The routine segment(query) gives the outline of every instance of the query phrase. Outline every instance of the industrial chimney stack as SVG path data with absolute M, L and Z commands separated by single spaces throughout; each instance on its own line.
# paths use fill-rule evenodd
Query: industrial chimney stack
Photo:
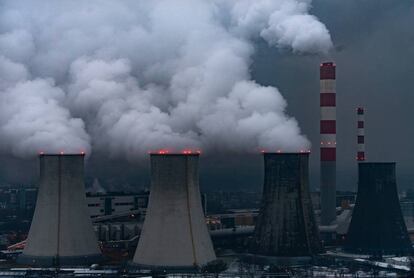
M 135 255 L 132 263 L 143 268 L 156 269 L 174 269 L 181 270 L 198 268 L 216 259 L 213 247 L 203 213 L 199 188 L 199 180 L 198 165 L 199 155 L 188 151 L 184 154 L 169 154 L 164 151 L 157 154 L 151 154 L 151 189 L 147 213 Z
M 308 167 L 309 153 L 264 153 L 265 175 L 262 202 L 261 208 L 256 225 L 253 244 L 251 252 L 257 255 L 276 257 L 307 257 L 315 255 L 321 251 L 321 246 L 318 233 L 318 228 L 315 222 L 314 214 L 309 189 L 309 171 Z
M 359 162 L 358 190 L 356 203 L 354 209 L 345 245 L 345 251 L 352 253 L 363 254 L 379 257 L 383 255 L 407 255 L 412 253 L 412 248 L 405 223 L 402 214 L 398 197 L 397 190 L 395 170 L 395 163 L 375 163 Z
M 320 65 L 320 106 L 321 110 L 320 129 L 320 135 L 321 139 L 320 146 L 320 169 L 321 181 L 320 185 L 321 195 L 321 225 L 328 225 L 336 219 L 336 65 L 331 62 L 325 62 Z
M 36 206 L 27 241 L 23 254 L 18 257 L 18 263 L 36 266 L 68 266 L 87 265 L 101 261 L 101 255 L 93 229 L 89 213 L 87 208 L 84 184 L 84 154 L 58 155 L 49 155 L 40 154 L 40 183 Z
M 364 108 L 362 107 L 358 107 L 357 110 L 357 161 L 361 161 L 361 162 L 366 160 L 365 149 L 365 127 Z

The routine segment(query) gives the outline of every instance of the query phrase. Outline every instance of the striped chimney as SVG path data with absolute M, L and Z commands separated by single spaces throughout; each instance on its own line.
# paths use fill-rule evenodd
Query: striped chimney
M 365 151 L 365 125 L 364 108 L 362 107 L 358 107 L 357 110 L 357 161 L 364 161 L 366 160 Z
M 321 225 L 329 225 L 336 217 L 336 65 L 332 62 L 325 62 L 320 65 L 320 106 L 321 110 L 320 129 L 321 142 L 320 143 L 321 173 Z

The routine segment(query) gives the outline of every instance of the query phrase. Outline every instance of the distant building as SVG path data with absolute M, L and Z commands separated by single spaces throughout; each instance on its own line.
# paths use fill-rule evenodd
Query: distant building
M 206 217 L 207 224 L 210 230 L 217 230 L 233 228 L 245 226 L 249 226 L 254 227 L 259 211 L 258 209 L 253 209 L 249 210 L 247 209 L 245 210 L 229 210 L 228 213 L 222 214 L 213 214 Z
M 399 203 L 401 204 L 401 209 L 404 217 L 407 217 L 414 218 L 414 201 L 412 200 L 403 200 Z
M 99 216 L 116 214 L 118 213 L 140 209 L 144 209 L 147 208 L 149 192 L 143 192 L 133 193 L 116 192 L 100 193 L 87 193 L 87 204 L 92 218 Z M 4 219 L 8 216 L 15 218 L 32 218 L 32 217 L 36 203 L 38 188 L 36 187 L 25 187 L 10 187 L 0 188 L 0 214 Z
M 123 222 L 99 223 L 94 223 L 94 230 L 97 236 L 98 240 L 103 242 L 129 240 L 136 236 L 140 235 L 142 228 L 142 222 L 132 220 Z
M 116 214 L 124 212 L 136 210 L 141 209 L 146 209 L 148 204 L 148 200 L 149 192 L 133 193 L 110 192 L 105 194 L 87 194 L 87 203 L 90 214 L 92 218 L 100 216 Z
M 351 205 L 355 204 L 356 198 L 356 192 L 348 191 L 336 191 L 336 207 L 347 208 Z M 321 210 L 321 195 L 319 191 L 315 192 L 311 192 L 311 197 L 314 210 Z
M 204 206 L 206 203 L 206 214 L 221 214 L 226 213 L 230 210 L 237 209 L 256 209 L 260 208 L 261 198 L 261 192 L 255 192 L 237 191 L 233 192 L 219 191 L 212 192 L 208 192 L 202 195 L 206 199 L 203 202 Z
M 30 187 L 25 187 L 12 187 L 0 188 L 0 210 L 3 212 L 0 214 L 6 214 L 13 215 L 24 218 L 27 217 L 31 218 L 35 207 L 37 195 L 37 189 Z

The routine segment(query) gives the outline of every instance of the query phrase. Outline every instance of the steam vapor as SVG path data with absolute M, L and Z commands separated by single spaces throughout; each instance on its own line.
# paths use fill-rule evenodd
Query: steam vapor
M 111 155 L 133 157 L 146 154 L 148 150 L 167 148 L 178 150 L 191 149 L 230 151 L 253 151 L 261 149 L 295 151 L 309 147 L 308 141 L 301 133 L 296 121 L 285 114 L 286 103 L 277 88 L 261 86 L 250 79 L 249 67 L 254 50 L 254 42 L 261 39 L 278 48 L 285 48 L 298 53 L 327 53 L 332 46 L 329 33 L 324 25 L 308 12 L 312 1 L 302 0 L 120 0 L 116 1 L 46 0 L 2 0 L 0 7 L 0 152 L 24 158 L 41 150 L 48 152 L 68 152 L 91 151 L 107 152 Z

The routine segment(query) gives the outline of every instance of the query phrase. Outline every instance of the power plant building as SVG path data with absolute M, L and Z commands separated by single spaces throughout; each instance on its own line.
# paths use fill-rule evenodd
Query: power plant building
M 84 181 L 84 154 L 58 155 L 40 154 L 40 183 L 36 206 L 26 245 L 22 254 L 18 258 L 18 263 L 36 266 L 63 266 L 86 265 L 97 262 L 101 260 L 101 254 L 86 204 Z
M 331 62 L 325 62 L 320 65 L 320 106 L 321 110 L 320 129 L 320 136 L 321 140 L 320 145 L 320 179 L 321 201 L 321 225 L 330 225 L 336 218 L 336 65 Z
M 359 162 L 359 174 L 357 198 L 345 245 L 345 251 L 358 254 L 365 254 L 377 257 L 384 255 L 406 255 L 412 253 L 412 248 L 400 207 L 397 190 L 395 167 L 395 163 L 375 163 Z
M 133 259 L 133 264 L 143 268 L 154 269 L 196 269 L 216 259 L 215 254 L 203 212 L 199 187 L 199 177 L 198 168 L 199 154 L 188 152 L 184 154 L 170 154 L 164 153 L 151 154 L 151 189 L 147 213 L 135 255 Z
M 254 234 L 254 240 L 251 252 L 258 255 L 277 257 L 307 257 L 319 253 L 322 249 L 318 233 L 318 228 L 316 224 L 309 189 L 309 171 L 308 167 L 309 153 L 264 153 L 264 162 L 265 170 L 262 206 L 258 217 Z

